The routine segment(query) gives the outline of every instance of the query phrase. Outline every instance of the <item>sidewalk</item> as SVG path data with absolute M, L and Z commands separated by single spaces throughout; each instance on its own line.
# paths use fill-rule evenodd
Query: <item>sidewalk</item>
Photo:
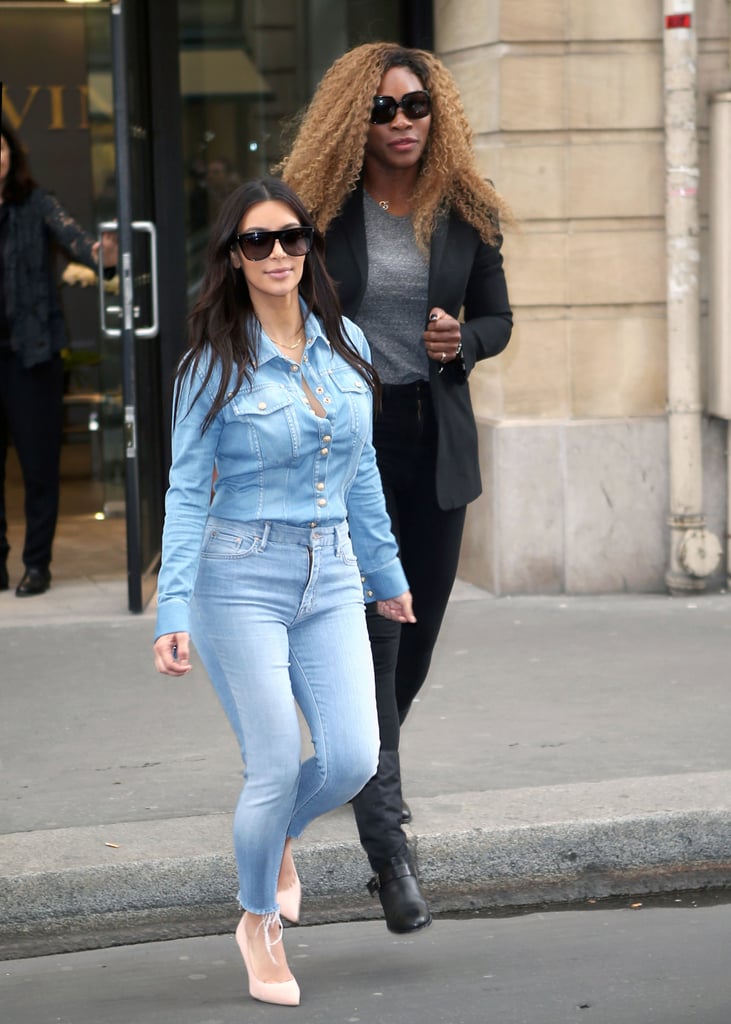
M 417 849 L 422 879 L 435 912 L 731 884 L 731 747 L 729 743 L 731 595 L 495 598 L 460 582 L 454 592 L 429 681 L 401 737 L 404 789 L 415 816 L 409 833 Z M 156 674 L 151 662 L 152 613 L 128 615 L 123 581 L 99 585 L 60 583 L 43 596 L 20 602 L 12 593 L 0 594 L 0 755 L 0 957 L 9 957 L 219 931 L 231 927 L 236 917 L 235 880 L 230 837 L 231 814 L 240 783 L 239 752 L 201 667 L 180 682 Z M 380 916 L 380 906 L 364 890 L 369 871 L 348 807 L 317 821 L 294 850 L 304 889 L 303 924 Z

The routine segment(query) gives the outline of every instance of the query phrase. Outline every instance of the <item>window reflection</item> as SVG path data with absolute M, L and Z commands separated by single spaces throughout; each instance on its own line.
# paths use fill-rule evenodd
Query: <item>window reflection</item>
M 193 303 L 199 286 L 209 229 L 224 199 L 239 182 L 267 172 L 280 158 L 285 127 L 306 103 L 330 62 L 350 47 L 369 40 L 400 39 L 403 3 L 384 0 L 278 0 L 274 3 L 263 0 L 178 0 L 180 59 L 180 88 L 182 101 L 186 204 L 188 300 Z

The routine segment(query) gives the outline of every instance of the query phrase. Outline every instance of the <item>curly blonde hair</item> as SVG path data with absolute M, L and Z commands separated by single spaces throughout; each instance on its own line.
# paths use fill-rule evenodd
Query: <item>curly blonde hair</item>
M 317 228 L 324 233 L 358 183 L 361 174 L 373 100 L 383 75 L 393 67 L 406 67 L 418 76 L 432 97 L 432 118 L 428 141 L 412 198 L 412 216 L 417 244 L 426 251 L 439 214 L 451 208 L 478 231 L 485 242 L 492 243 L 499 237 L 499 224 L 512 222 L 512 214 L 491 183 L 479 175 L 472 146 L 472 134 L 456 83 L 444 64 L 432 53 L 382 42 L 359 45 L 339 58 L 325 74 L 311 102 L 302 115 L 290 153 L 274 168 L 297 193 L 312 212 Z

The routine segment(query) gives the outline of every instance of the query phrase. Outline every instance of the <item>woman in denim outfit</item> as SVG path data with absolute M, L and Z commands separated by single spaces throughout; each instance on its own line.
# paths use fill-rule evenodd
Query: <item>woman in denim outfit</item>
M 211 236 L 201 296 L 191 316 L 190 346 L 178 372 L 173 430 L 173 461 L 167 498 L 154 651 L 157 670 L 174 676 L 189 672 L 191 636 L 240 743 L 246 779 L 234 818 L 234 842 L 244 914 L 236 932 L 254 997 L 271 1003 L 299 1004 L 299 990 L 283 954 L 281 915 L 298 919 L 300 888 L 289 843 L 314 819 L 352 798 L 376 771 L 379 743 L 373 672 L 363 602 L 377 602 L 380 613 L 398 622 L 413 621 L 411 598 L 391 531 L 370 435 L 376 379 L 363 333 L 342 317 L 335 291 L 325 269 L 323 240 L 297 196 L 284 183 L 268 178 L 241 186 L 225 202 Z M 308 724 L 315 754 L 302 762 L 297 704 Z M 215 494 L 209 499 L 215 469 Z

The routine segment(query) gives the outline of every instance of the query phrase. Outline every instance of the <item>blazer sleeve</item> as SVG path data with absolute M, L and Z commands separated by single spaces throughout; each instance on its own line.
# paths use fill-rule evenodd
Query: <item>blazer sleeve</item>
M 468 376 L 477 361 L 497 355 L 505 349 L 510 338 L 513 321 L 499 240 L 496 245 L 488 245 L 480 241 L 476 249 L 466 288 L 464 302 L 464 321 L 462 325 L 462 361 L 455 361 L 457 370 Z
M 92 250 L 96 240 L 83 229 L 65 210 L 57 198 L 50 193 L 43 192 L 40 197 L 42 215 L 46 228 L 65 252 L 74 260 L 87 266 L 95 272 L 99 269 Z

